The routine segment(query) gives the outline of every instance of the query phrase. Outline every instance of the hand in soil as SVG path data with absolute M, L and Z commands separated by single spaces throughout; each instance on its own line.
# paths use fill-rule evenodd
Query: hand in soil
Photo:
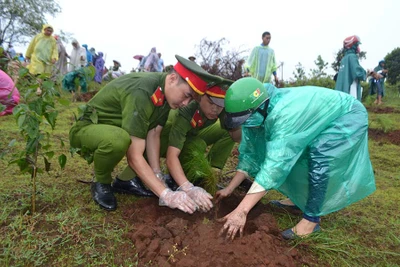
M 193 200 L 184 192 L 180 191 L 173 191 L 170 189 L 165 189 L 161 194 L 159 200 L 159 205 L 162 206 L 167 206 L 173 209 L 177 208 L 184 212 L 189 213 L 191 214 L 195 212 L 198 207 L 197 206 Z
M 218 222 L 225 222 L 225 223 L 219 234 L 219 236 L 224 236 L 222 235 L 226 234 L 225 238 L 226 240 L 230 239 L 233 240 L 238 232 L 239 232 L 241 238 L 243 235 L 243 231 L 246 221 L 246 215 L 243 211 L 235 209 L 235 210 L 230 213 L 224 217 L 218 220 Z
M 194 186 L 193 185 L 189 188 L 184 190 L 189 197 L 193 200 L 200 209 L 201 211 L 206 212 L 210 210 L 213 206 L 211 199 L 213 199 L 213 198 L 207 191 L 200 187 Z
M 232 190 L 228 187 L 225 188 L 216 192 L 215 197 L 215 202 L 218 203 L 224 198 L 228 197 L 232 194 Z

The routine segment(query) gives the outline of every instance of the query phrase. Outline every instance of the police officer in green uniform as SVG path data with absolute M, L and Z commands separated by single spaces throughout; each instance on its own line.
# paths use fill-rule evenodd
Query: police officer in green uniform
M 71 147 L 80 149 L 82 156 L 87 156 L 87 152 L 92 153 L 94 163 L 95 181 L 91 187 L 93 200 L 102 208 L 108 210 L 116 210 L 117 202 L 112 190 L 111 184 L 112 180 L 111 174 L 114 168 L 126 154 L 128 164 L 138 175 L 142 180 L 159 198 L 160 205 L 178 209 L 192 214 L 198 207 L 185 191 L 179 191 L 175 192 L 166 187 L 153 171 L 159 161 L 160 141 L 161 131 L 167 120 L 170 109 L 175 109 L 186 106 L 193 99 L 203 94 L 210 85 L 214 85 L 225 81 L 220 77 L 209 74 L 196 64 L 177 55 L 178 62 L 169 73 L 131 73 L 114 80 L 101 89 L 87 104 L 83 114 L 70 130 L 70 141 Z M 143 155 L 146 150 L 148 163 Z M 133 185 L 126 182 L 127 189 Z
M 223 111 L 224 105 L 225 90 L 218 86 L 215 86 L 208 89 L 204 95 L 200 97 L 200 101 L 192 101 L 189 105 L 178 110 L 174 110 L 170 111 L 169 119 L 161 133 L 161 148 L 160 155 L 166 158 L 166 163 L 169 171 L 174 180 L 167 176 L 163 176 L 159 170 L 160 177 L 168 177 L 166 180 L 167 185 L 173 188 L 174 184 L 180 190 L 190 192 L 190 196 L 203 211 L 207 211 L 212 208 L 212 196 L 203 189 L 192 184 L 196 180 L 204 177 L 197 177 L 198 174 L 210 173 L 203 169 L 198 169 L 205 164 L 189 164 L 189 162 L 204 162 L 211 172 L 213 167 L 219 169 L 223 168 L 229 156 L 234 145 L 234 141 L 239 142 L 241 137 L 241 132 L 240 128 L 229 131 L 225 129 L 223 121 L 225 114 Z M 138 179 L 135 174 L 128 166 L 112 186 L 118 188 L 119 180 L 126 180 L 131 178 Z M 208 145 L 212 145 L 207 157 L 203 156 Z M 231 81 L 226 81 L 226 84 L 231 84 Z M 138 195 L 146 196 L 146 193 Z M 134 192 L 124 192 L 127 193 L 136 193 Z

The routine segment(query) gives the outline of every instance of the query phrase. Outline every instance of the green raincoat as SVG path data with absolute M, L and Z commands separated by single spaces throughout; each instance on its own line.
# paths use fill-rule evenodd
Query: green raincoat
M 249 74 L 263 83 L 269 83 L 271 80 L 271 76 L 277 69 L 274 50 L 267 46 L 260 45 L 260 46 L 255 47 L 252 51 L 248 60 L 246 63 L 245 68 L 248 69 Z
M 351 96 L 347 94 L 320 87 L 307 86 L 303 87 L 278 89 L 270 84 L 264 84 L 270 96 L 270 102 L 268 108 L 268 115 L 261 127 L 242 127 L 242 139 L 239 149 L 239 163 L 237 169 L 246 173 L 255 178 L 256 182 L 267 190 L 275 188 L 288 197 L 309 216 L 321 216 L 341 209 L 371 194 L 375 189 L 375 181 L 368 150 L 368 115 L 363 105 Z
M 338 74 L 336 82 L 335 90 L 351 94 L 360 101 L 362 95 L 360 81 L 366 80 L 366 72 L 359 63 L 359 61 L 356 52 L 356 48 L 354 47 L 347 50 L 340 64 L 340 68 Z M 354 86 L 354 92 L 355 90 L 354 96 L 351 92 L 351 87 Z
M 44 30 L 49 27 L 51 28 L 53 27 L 47 24 L 43 25 L 42 32 L 34 37 L 30 43 L 28 48 L 26 52 L 26 57 L 30 57 L 30 63 L 28 66 L 29 72 L 33 74 L 52 73 L 53 64 L 51 63 L 52 59 L 58 60 L 58 51 L 56 41 L 53 36 L 47 36 L 44 34 Z

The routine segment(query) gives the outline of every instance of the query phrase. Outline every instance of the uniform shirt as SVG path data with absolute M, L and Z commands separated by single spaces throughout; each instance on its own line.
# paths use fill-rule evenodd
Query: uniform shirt
M 99 91 L 88 103 L 83 118 L 85 120 L 96 120 L 97 113 L 97 123 L 117 126 L 122 128 L 132 136 L 145 139 L 149 130 L 155 128 L 157 125 L 164 126 L 168 118 L 170 107 L 165 99 L 157 106 L 153 103 L 152 98 L 159 87 L 161 88 L 162 92 L 159 96 L 164 97 L 164 87 L 167 74 L 157 73 L 130 73 L 112 81 Z
M 193 136 L 197 135 L 199 131 L 205 128 L 214 124 L 218 119 L 211 120 L 207 119 L 203 112 L 201 110 L 198 102 L 192 101 L 189 105 L 178 110 L 172 110 L 169 115 L 167 125 L 165 129 L 167 132 L 169 128 L 169 137 L 168 146 L 172 146 L 182 150 L 187 137 Z M 221 128 L 223 124 L 224 126 L 223 120 L 225 116 L 224 109 L 219 116 L 219 118 L 221 121 Z M 194 115 L 197 113 L 198 111 L 198 115 Z M 163 135 L 166 134 L 164 131 Z

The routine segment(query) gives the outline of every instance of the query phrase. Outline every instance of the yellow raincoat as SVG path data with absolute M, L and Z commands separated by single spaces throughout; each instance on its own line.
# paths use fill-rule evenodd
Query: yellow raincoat
M 54 28 L 50 25 L 46 24 L 47 25 L 43 25 L 42 33 L 36 35 L 30 43 L 28 48 L 26 52 L 26 57 L 30 57 L 30 63 L 28 66 L 29 71 L 31 74 L 52 73 L 53 66 L 52 62 L 53 58 L 56 62 L 58 59 L 58 53 L 56 41 L 53 36 L 46 36 L 43 31 L 47 28 Z

